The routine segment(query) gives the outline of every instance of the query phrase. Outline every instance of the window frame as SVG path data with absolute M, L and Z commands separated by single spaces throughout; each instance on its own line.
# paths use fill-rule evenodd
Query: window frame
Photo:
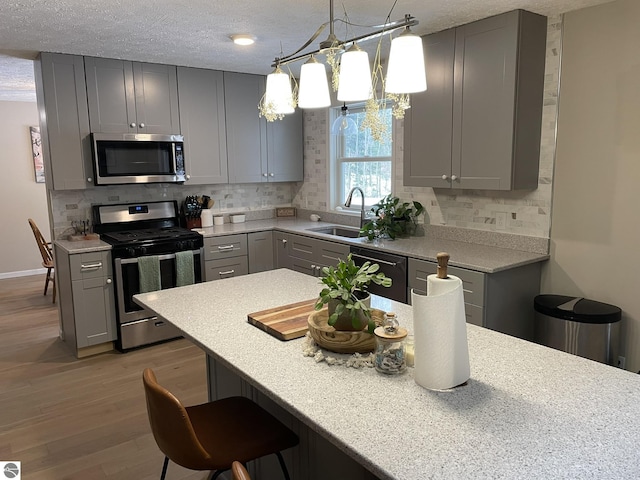
M 391 130 L 390 135 L 391 151 L 389 156 L 371 157 L 344 157 L 339 155 L 344 152 L 345 137 L 341 136 L 333 136 L 329 130 L 329 135 L 331 139 L 331 144 L 329 161 L 330 165 L 330 198 L 331 210 L 339 213 L 360 214 L 361 209 L 360 202 L 360 195 L 355 195 L 354 198 L 356 205 L 348 208 L 343 205 L 347 194 L 346 188 L 344 194 L 345 198 L 341 198 L 343 189 L 341 173 L 343 163 L 352 162 L 361 163 L 384 162 L 388 161 L 390 165 L 391 175 L 390 184 L 391 182 L 390 194 L 393 190 L 393 175 L 395 160 L 395 150 L 393 147 L 393 141 L 395 130 L 395 121 L 391 116 Z M 348 105 L 350 114 L 365 112 L 365 103 L 355 103 Z M 332 107 L 329 126 L 333 125 L 333 121 L 341 115 L 341 107 Z M 372 203 L 365 203 L 365 210 L 368 211 L 374 203 L 380 199 Z M 391 111 L 391 107 L 387 101 L 387 109 Z

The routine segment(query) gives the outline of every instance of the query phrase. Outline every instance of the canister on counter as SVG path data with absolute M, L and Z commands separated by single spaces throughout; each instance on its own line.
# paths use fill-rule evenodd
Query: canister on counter
M 399 326 L 395 313 L 391 312 L 386 312 L 383 326 L 377 327 L 374 332 L 376 337 L 375 366 L 376 370 L 381 373 L 391 375 L 400 374 L 406 370 L 405 346 L 404 340 L 408 333 L 406 329 Z

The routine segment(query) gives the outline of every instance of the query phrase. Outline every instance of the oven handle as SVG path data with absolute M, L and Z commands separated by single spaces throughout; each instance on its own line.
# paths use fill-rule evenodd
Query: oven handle
M 121 264 L 128 264 L 135 263 L 139 262 L 137 256 L 136 258 L 124 259 L 117 259 L 119 260 Z M 162 255 L 159 255 L 157 259 L 162 260 L 174 259 L 176 255 L 174 254 L 166 254 Z M 193 255 L 198 255 L 200 254 L 200 250 L 192 250 Z
M 394 267 L 397 266 L 397 262 L 390 262 L 383 260 L 370 257 L 354 253 L 351 253 L 352 257 L 354 257 L 377 263 L 383 264 Z

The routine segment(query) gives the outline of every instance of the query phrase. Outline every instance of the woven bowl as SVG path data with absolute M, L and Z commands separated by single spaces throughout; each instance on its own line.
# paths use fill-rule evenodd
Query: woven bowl
M 374 351 L 376 344 L 375 335 L 367 333 L 366 331 L 338 331 L 333 327 L 328 324 L 328 310 L 324 307 L 323 309 L 312 313 L 308 319 L 309 332 L 318 345 L 328 350 L 338 353 L 368 353 Z M 384 311 L 376 309 L 371 309 L 372 318 L 377 325 L 381 325 L 384 319 Z

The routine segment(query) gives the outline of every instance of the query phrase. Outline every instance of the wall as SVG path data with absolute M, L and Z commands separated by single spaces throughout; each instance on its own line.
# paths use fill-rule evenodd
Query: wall
M 582 296 L 622 307 L 626 341 L 622 345 L 623 353 L 626 349 L 627 369 L 637 372 L 640 368 L 640 303 L 637 298 L 640 275 L 640 227 L 638 211 L 640 203 L 640 65 L 640 3 L 635 0 L 620 0 L 603 5 L 565 14 L 562 74 L 558 129 L 558 144 L 554 188 L 551 240 L 551 260 L 544 269 L 542 287 L 545 292 Z
M 91 205 L 168 200 L 176 200 L 180 206 L 187 195 L 207 195 L 214 199 L 214 213 L 246 213 L 248 220 L 272 217 L 274 207 L 291 205 L 294 183 L 261 183 L 257 184 L 211 185 L 188 186 L 169 184 L 129 185 L 117 186 L 103 186 L 80 190 L 51 192 L 52 219 L 56 238 L 60 238 L 74 232 L 71 227 L 74 220 L 89 220 L 91 216 Z
M 41 268 L 42 260 L 27 220 L 32 217 L 45 237 L 50 239 L 45 184 L 35 182 L 29 126 L 37 126 L 39 121 L 36 102 L 18 102 L 0 101 L 0 143 L 2 150 L 0 161 L 2 168 L 2 187 L 0 191 L 0 203 L 2 207 L 0 215 L 0 246 L 0 278 L 37 273 Z
M 547 48 L 539 181 L 538 188 L 532 191 L 505 192 L 464 190 L 447 190 L 417 187 L 406 187 L 402 186 L 403 166 L 403 121 L 396 121 L 394 125 L 394 194 L 404 200 L 419 200 L 427 210 L 426 223 L 459 227 L 490 232 L 501 232 L 543 238 L 549 237 L 555 143 L 562 23 L 562 16 L 555 16 L 548 19 Z M 294 203 L 298 207 L 320 211 L 328 211 L 330 207 L 328 182 L 329 120 L 327 110 L 306 110 L 304 118 L 305 183 L 298 185 Z M 496 212 L 507 212 L 507 224 L 503 230 L 496 229 Z

